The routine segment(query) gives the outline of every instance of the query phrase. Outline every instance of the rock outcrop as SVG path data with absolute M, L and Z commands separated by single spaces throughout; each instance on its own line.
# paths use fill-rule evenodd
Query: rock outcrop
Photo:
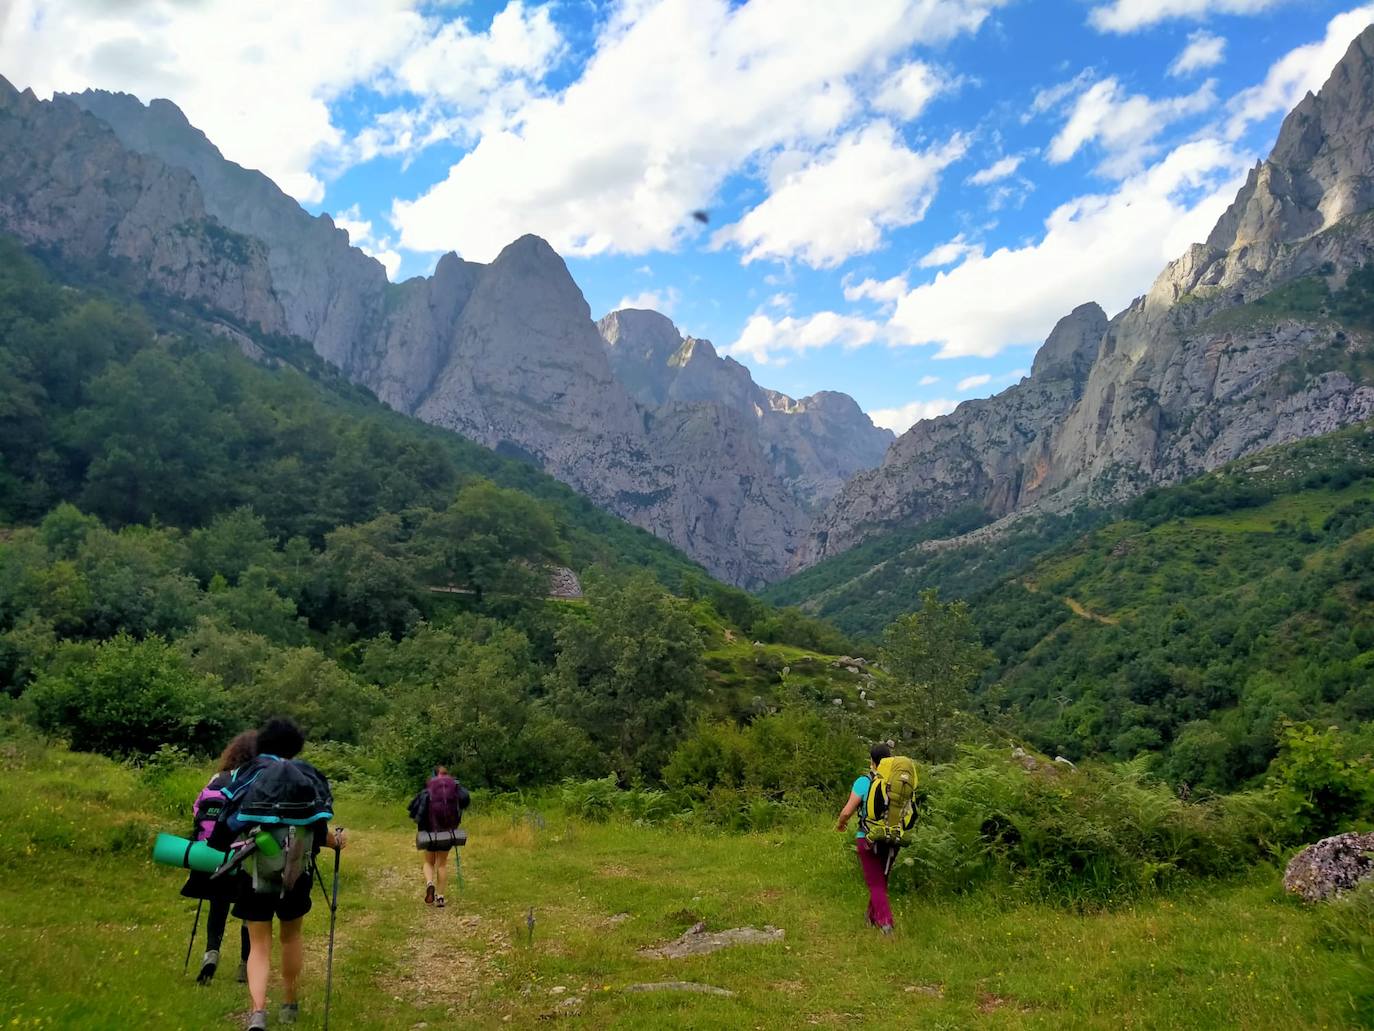
M 274 292 L 265 247 L 208 216 L 202 191 L 192 174 L 126 149 L 107 125 L 87 115 L 67 99 L 40 102 L 29 89 L 21 93 L 0 77 L 0 227 L 32 247 L 61 253 L 69 260 L 100 265 L 107 272 L 134 279 L 140 287 L 222 311 L 272 333 L 285 329 L 285 315 Z
M 876 427 L 848 394 L 824 391 L 799 400 L 756 385 L 747 369 L 732 358 L 719 356 L 710 341 L 683 336 L 667 317 L 651 310 L 625 309 L 606 315 L 597 323 L 616 377 L 640 403 L 654 410 L 670 403 L 719 405 L 743 416 L 752 426 L 775 474 L 802 507 L 810 511 L 830 500 L 854 473 L 877 466 L 894 438 L 892 431 Z
M 529 235 L 514 242 L 487 266 L 444 255 L 432 275 L 391 285 L 379 263 L 356 248 L 327 215 L 311 216 L 263 175 L 230 162 L 173 104 L 96 91 L 42 101 L 0 80 L 0 228 L 67 261 L 110 269 L 136 290 L 147 290 L 270 332 L 295 335 L 394 408 L 456 431 L 507 455 L 530 461 L 603 506 L 681 547 L 719 578 L 751 588 L 782 577 L 807 518 L 803 508 L 834 493 L 850 469 L 876 463 L 886 442 L 848 397 L 822 394 L 799 402 L 758 389 L 740 365 L 719 359 L 705 341 L 687 349 L 679 385 L 651 398 L 640 383 L 620 383 L 586 303 L 562 260 L 544 241 Z
M 1258 164 L 1205 243 L 1196 244 L 1162 271 L 1150 291 L 1105 325 L 1097 306 L 1083 306 L 1062 321 L 1040 351 L 1029 379 L 993 398 L 966 403 L 948 417 L 919 423 L 893 445 L 880 469 L 856 476 L 817 519 L 796 553 L 795 569 L 834 555 L 885 529 L 915 525 L 965 504 L 978 505 L 994 518 L 1018 511 L 1118 500 L 1153 485 L 1176 482 L 1264 448 L 1338 428 L 1374 416 L 1374 387 L 1356 372 L 1374 343 L 1368 331 L 1296 304 L 1272 300 L 1277 289 L 1308 276 L 1317 290 L 1343 288 L 1351 272 L 1374 261 L 1374 32 L 1371 25 L 1353 43 L 1318 95 L 1308 95 L 1287 117 L 1269 159 Z
M 1374 879 L 1374 833 L 1345 833 L 1326 838 L 1301 850 L 1288 862 L 1283 879 L 1285 889 L 1309 902 L 1323 901 L 1352 889 L 1362 882 Z

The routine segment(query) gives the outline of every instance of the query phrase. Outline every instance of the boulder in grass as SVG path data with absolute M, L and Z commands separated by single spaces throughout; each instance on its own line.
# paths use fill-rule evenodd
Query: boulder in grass
M 1303 849 L 1291 859 L 1285 871 L 1283 881 L 1285 888 L 1310 902 L 1321 901 L 1350 890 L 1364 880 L 1374 878 L 1374 833 L 1357 833 L 1351 832 L 1328 837 Z

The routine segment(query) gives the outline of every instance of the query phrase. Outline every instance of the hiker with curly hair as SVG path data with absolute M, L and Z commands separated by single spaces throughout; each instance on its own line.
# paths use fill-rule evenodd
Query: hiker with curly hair
M 237 771 L 225 791 L 229 803 L 219 826 L 227 836 L 239 839 L 221 844 L 243 856 L 240 889 L 232 914 L 246 922 L 251 943 L 246 973 L 251 1005 L 248 1029 L 267 1028 L 267 993 L 270 976 L 274 918 L 279 924 L 283 1001 L 279 1016 L 281 1023 L 295 1023 L 299 1012 L 299 985 L 304 959 L 302 921 L 311 908 L 311 892 L 317 854 L 325 846 L 338 850 L 345 846 L 344 832 L 327 826 L 333 815 L 333 794 L 326 779 L 313 766 L 297 758 L 306 741 L 301 729 L 289 719 L 271 719 L 257 732 L 257 758 Z
M 207 946 L 196 982 L 205 986 L 214 978 L 219 963 L 221 946 L 231 906 L 237 895 L 239 884 L 237 877 L 229 876 L 212 880 L 209 874 L 192 870 L 181 892 L 184 897 L 209 901 L 206 930 Z M 194 823 L 191 840 L 203 841 L 208 840 L 225 805 L 223 790 L 229 782 L 234 771 L 254 759 L 257 753 L 257 731 L 251 730 L 240 733 L 229 742 L 220 756 L 216 773 L 200 792 L 193 805 Z M 246 982 L 250 943 L 246 925 L 240 925 L 240 963 L 238 977 L 240 983 Z

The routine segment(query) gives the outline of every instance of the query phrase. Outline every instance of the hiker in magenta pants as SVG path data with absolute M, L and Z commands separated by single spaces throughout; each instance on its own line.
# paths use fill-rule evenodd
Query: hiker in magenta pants
M 886 856 L 867 842 L 861 819 L 856 839 L 856 849 L 870 898 L 867 914 L 869 924 L 877 927 L 885 936 L 893 933 L 893 919 L 888 897 Z M 871 761 L 870 774 L 861 775 L 854 782 L 849 800 L 838 816 L 836 830 L 844 831 L 850 819 L 866 802 L 872 783 L 871 771 L 876 771 L 879 762 L 891 756 L 891 749 L 886 743 L 880 743 L 873 746 L 870 753 Z

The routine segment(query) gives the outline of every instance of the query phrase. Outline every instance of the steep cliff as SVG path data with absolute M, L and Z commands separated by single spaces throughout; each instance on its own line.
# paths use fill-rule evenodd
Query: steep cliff
M 894 437 L 891 431 L 876 427 L 848 394 L 826 391 L 798 400 L 755 384 L 748 370 L 732 358 L 719 356 L 709 341 L 683 336 L 667 317 L 653 311 L 626 309 L 608 314 L 597 323 L 616 376 L 640 403 L 653 408 L 671 402 L 717 404 L 743 416 L 758 437 L 774 473 L 802 507 L 811 511 L 830 500 L 854 473 L 877 466 Z
M 109 272 L 133 277 L 141 287 L 213 308 L 273 332 L 283 332 L 286 318 L 273 289 L 265 246 L 208 216 L 202 192 L 191 174 L 126 149 L 106 124 L 89 116 L 68 100 L 41 102 L 28 90 L 21 93 L 0 77 L 0 227 L 31 246 L 61 253 L 73 261 L 97 264 Z
M 949 416 L 918 424 L 895 443 L 880 469 L 855 477 L 818 518 L 798 550 L 794 569 L 811 564 L 888 528 L 912 525 L 972 502 L 995 516 L 1035 507 L 1064 509 L 1085 500 L 1108 501 L 1205 471 L 1259 449 L 1338 428 L 1374 415 L 1369 355 L 1374 346 L 1374 324 L 1362 315 L 1363 278 L 1350 275 L 1374 264 L 1374 32 L 1371 25 L 1353 43 L 1318 95 L 1308 95 L 1287 117 L 1269 159 L 1258 164 L 1205 243 L 1196 244 L 1162 272 L 1148 293 L 1105 325 L 1096 305 L 1079 308 L 1058 326 L 1038 355 L 1031 377 L 994 398 L 964 404 Z
M 746 371 L 699 341 L 686 348 L 675 387 L 641 403 L 642 385 L 620 383 L 583 297 L 560 257 L 537 237 L 522 237 L 486 266 L 445 254 L 431 276 L 390 284 L 381 265 L 357 249 L 327 215 L 309 215 L 262 174 L 231 163 L 170 103 L 96 91 L 42 102 L 5 84 L 0 95 L 0 228 L 71 262 L 111 266 L 131 285 L 298 337 L 393 407 L 537 464 L 602 506 L 682 547 L 717 576 L 743 586 L 759 586 L 783 575 L 806 520 L 804 506 L 835 491 L 856 463 L 878 461 L 872 426 L 850 399 L 828 394 L 797 402 L 755 387 Z

